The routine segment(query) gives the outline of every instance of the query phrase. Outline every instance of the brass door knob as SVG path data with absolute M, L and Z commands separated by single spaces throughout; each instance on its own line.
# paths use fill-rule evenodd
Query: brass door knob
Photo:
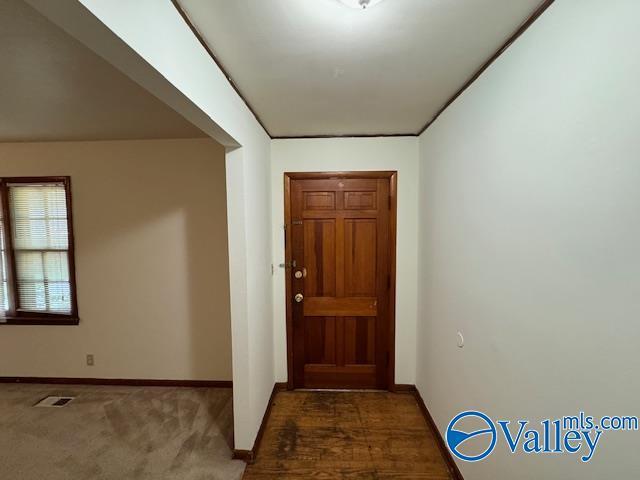
M 297 303 L 298 303 L 302 302 L 303 298 L 303 294 L 299 293 L 297 294 L 296 294 L 294 298 Z

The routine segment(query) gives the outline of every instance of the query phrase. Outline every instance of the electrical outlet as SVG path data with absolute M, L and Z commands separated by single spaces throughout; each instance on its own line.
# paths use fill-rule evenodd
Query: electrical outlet
M 86 357 L 86 362 L 87 366 L 94 366 L 94 355 L 92 354 L 87 354 Z

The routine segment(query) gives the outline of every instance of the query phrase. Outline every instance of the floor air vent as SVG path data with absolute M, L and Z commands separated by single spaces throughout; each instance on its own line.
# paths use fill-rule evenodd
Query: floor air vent
M 35 404 L 35 407 L 40 407 L 59 408 L 63 407 L 69 404 L 75 397 L 50 396 L 48 396 Z

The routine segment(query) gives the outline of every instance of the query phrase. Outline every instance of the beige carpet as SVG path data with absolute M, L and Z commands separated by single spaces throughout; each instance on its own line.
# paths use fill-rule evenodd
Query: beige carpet
M 231 389 L 204 389 L 148 387 L 58 386 L 0 384 L 0 480 L 36 480 L 139 479 L 232 480 L 241 478 L 245 466 L 243 462 L 231 460 L 232 416 Z M 71 395 L 78 397 L 64 408 L 33 408 L 34 404 L 47 395 Z

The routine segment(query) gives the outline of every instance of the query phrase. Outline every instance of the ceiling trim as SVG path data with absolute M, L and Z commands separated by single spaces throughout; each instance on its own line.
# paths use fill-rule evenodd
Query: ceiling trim
M 414 137 L 419 136 L 427 130 L 447 108 L 485 72 L 526 30 L 553 4 L 556 0 L 544 0 L 540 5 L 518 28 L 506 41 L 469 79 L 464 85 L 451 96 L 437 112 L 418 132 L 387 134 L 346 134 L 324 135 L 278 136 L 272 136 L 263 122 L 237 86 L 222 64 L 207 44 L 203 37 L 191 21 L 186 13 L 179 4 L 177 0 L 171 0 L 171 2 L 199 42 L 225 76 L 229 83 L 251 112 L 259 124 L 271 139 L 294 139 L 351 138 L 398 137 Z
M 392 134 L 335 134 L 313 135 L 285 136 L 275 136 L 270 138 L 275 140 L 292 139 L 311 139 L 334 138 L 367 138 L 390 137 L 408 137 L 406 136 L 414 137 L 418 135 L 415 133 L 394 133 Z
M 419 136 L 426 131 L 429 126 L 433 124 L 442 113 L 468 88 L 486 71 L 488 67 L 504 53 L 531 25 L 553 4 L 555 0 L 545 0 L 507 40 L 474 74 L 438 111 L 432 119 L 427 122 L 424 126 L 417 134 Z
M 178 3 L 178 0 L 170 0 L 191 31 L 199 42 L 221 71 L 231 86 L 242 100 L 265 132 L 270 138 L 274 138 L 272 136 L 261 119 L 247 100 L 222 64 L 209 47 L 200 33 L 191 21 L 187 14 Z

